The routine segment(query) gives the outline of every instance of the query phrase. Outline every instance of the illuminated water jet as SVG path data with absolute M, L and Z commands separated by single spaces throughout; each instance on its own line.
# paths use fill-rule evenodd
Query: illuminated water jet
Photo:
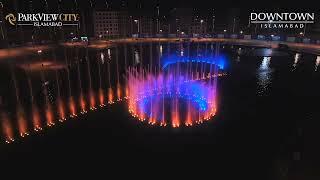
M 96 109 L 95 104 L 95 96 L 93 91 L 91 89 L 89 93 L 90 103 L 90 110 L 95 110 Z
M 212 75 L 211 74 L 207 80 L 205 78 L 200 81 L 190 80 L 183 76 L 178 71 L 164 72 L 156 76 L 152 74 L 139 71 L 137 68 L 130 68 L 128 71 L 128 84 L 129 92 L 128 105 L 129 111 L 133 117 L 137 117 L 141 121 L 148 119 L 148 123 L 152 125 L 157 124 L 161 126 L 165 126 L 168 124 L 175 128 L 179 127 L 183 124 L 186 126 L 191 126 L 196 123 L 199 124 L 215 115 L 217 109 L 216 104 L 216 85 L 209 80 L 212 78 L 217 78 L 219 74 Z
M 42 127 L 40 117 L 39 111 L 36 105 L 34 104 L 32 104 L 32 121 L 34 130 L 37 131 L 42 130 Z
M 48 104 L 45 111 L 45 114 L 47 122 L 47 126 L 50 126 L 48 127 L 55 125 L 53 118 L 53 116 L 52 109 L 50 104 Z
M 109 88 L 108 89 L 108 102 L 109 104 L 113 104 L 114 103 L 113 98 L 113 91 L 111 87 Z
M 81 93 L 80 95 L 80 99 L 79 103 L 80 101 L 81 110 L 81 114 L 83 114 L 87 113 L 86 108 L 86 104 L 83 93 Z
M 117 101 L 120 101 L 121 99 L 121 87 L 119 82 L 117 85 Z
M 17 83 L 15 75 L 13 71 L 13 69 L 11 69 L 11 73 L 14 86 L 15 90 L 16 101 L 17 103 L 16 111 L 16 115 L 18 127 L 19 133 L 21 137 L 26 137 L 24 136 L 29 135 L 25 116 L 24 110 L 21 104 L 19 96 L 19 92 Z
M 17 107 L 17 111 L 16 115 L 17 117 L 18 127 L 19 133 L 21 137 L 25 137 L 25 136 L 29 135 L 26 121 L 25 114 L 21 106 L 20 105 Z
M 69 99 L 69 109 L 71 114 L 70 115 L 71 119 L 72 118 L 77 116 L 76 111 L 75 103 L 73 98 L 72 95 Z
M 59 121 L 62 122 L 66 120 L 65 110 L 63 102 L 60 97 L 57 102 L 58 102 L 58 107 L 59 117 Z
M 1 114 L 1 120 L 2 130 L 5 137 L 5 141 L 6 143 L 10 143 L 14 141 L 15 141 L 12 127 L 10 119 L 9 119 L 7 114 L 3 112 Z
M 36 104 L 35 105 L 33 94 L 33 90 L 31 80 L 28 76 L 28 82 L 30 93 L 32 108 L 32 117 L 31 117 L 33 125 L 34 130 L 37 131 L 42 130 L 40 116 L 39 111 Z
M 78 78 L 80 93 L 79 99 L 81 111 L 80 113 L 83 114 L 87 113 L 86 108 L 86 104 L 83 93 L 82 89 L 81 76 L 80 67 L 80 63 L 78 60 L 77 65 Z

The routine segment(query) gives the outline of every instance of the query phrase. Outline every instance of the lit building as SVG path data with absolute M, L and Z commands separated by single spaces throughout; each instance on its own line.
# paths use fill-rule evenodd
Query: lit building
M 189 28 L 189 33 L 190 35 L 194 34 L 203 35 L 207 33 L 207 22 L 205 20 L 196 18 L 191 24 Z
M 141 23 L 140 21 L 140 30 L 141 28 L 140 34 L 144 36 L 151 36 L 153 33 L 153 21 L 152 17 L 148 16 L 142 16 L 140 19 Z
M 236 8 L 230 8 L 229 10 L 228 8 L 227 27 L 227 31 L 230 33 L 235 33 L 237 34 L 239 32 L 240 28 L 240 10 Z
M 171 18 L 169 25 L 170 23 L 169 33 L 179 33 L 183 32 L 188 33 L 191 25 L 192 24 L 193 12 L 192 8 L 174 8 L 170 13 L 170 20 Z
M 95 38 L 109 38 L 126 37 L 128 33 L 127 27 L 128 23 L 128 13 L 125 11 L 118 11 L 100 10 L 96 10 L 93 15 L 94 23 L 94 34 Z
M 130 18 L 128 19 L 131 19 L 132 31 L 132 34 L 139 34 L 139 36 L 152 36 L 154 33 L 153 29 L 157 28 L 152 25 L 154 25 L 152 15 L 148 14 L 150 13 L 141 14 L 141 12 L 137 13 L 133 13 L 135 14 Z

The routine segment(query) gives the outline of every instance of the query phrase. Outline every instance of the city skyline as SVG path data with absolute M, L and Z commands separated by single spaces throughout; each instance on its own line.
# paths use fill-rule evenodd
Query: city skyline
M 45 1 L 33 0 L 20 2 L 16 1 L 1 1 L 0 14 L 1 38 L 12 43 L 17 43 L 44 40 L 70 40 L 70 38 L 84 36 L 91 38 L 107 38 L 141 36 L 161 36 L 166 35 L 183 37 L 188 36 L 210 36 L 221 33 L 226 34 L 266 34 L 291 35 L 296 36 L 302 33 L 305 38 L 305 36 L 318 38 L 320 29 L 319 13 L 315 13 L 316 19 L 314 24 L 308 25 L 302 29 L 289 29 L 263 28 L 255 24 L 250 24 L 250 13 L 268 11 L 273 12 L 294 11 L 301 12 L 305 11 L 312 12 L 317 12 L 316 10 L 300 8 L 231 8 L 211 6 L 210 1 L 206 2 L 209 6 L 205 7 L 198 4 L 192 5 L 192 1 L 185 2 L 179 1 L 174 2 L 157 0 L 153 1 L 143 1 L 139 0 L 131 1 L 96 1 L 92 0 L 84 1 L 77 1 L 49 0 Z M 64 13 L 79 13 L 80 19 L 77 26 L 67 27 L 47 27 L 39 28 L 10 26 L 5 19 L 5 14 L 18 12 L 27 13 Z M 113 12 L 122 16 L 112 17 L 112 23 L 108 21 L 98 21 L 96 18 L 97 12 Z M 16 40 L 17 34 L 20 39 Z M 115 29 L 120 32 L 114 32 Z M 103 18 L 111 18 L 107 16 Z M 114 26 L 113 30 L 110 26 Z

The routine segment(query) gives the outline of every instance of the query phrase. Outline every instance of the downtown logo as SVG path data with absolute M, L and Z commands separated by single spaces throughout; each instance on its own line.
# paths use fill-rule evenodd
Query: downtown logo
M 264 13 L 251 13 L 250 16 L 250 23 L 253 24 L 259 24 L 260 28 L 264 28 L 265 29 L 269 28 L 284 29 L 301 29 L 305 28 L 307 24 L 312 24 L 314 23 L 315 15 L 314 13 L 310 13 L 306 12 L 302 13 L 291 12 L 273 13 L 268 13 L 262 12 Z
M 11 13 L 7 15 L 6 14 L 5 18 L 8 22 L 11 25 L 16 26 L 25 26 L 46 27 L 51 27 L 72 26 L 78 26 L 79 21 L 80 17 L 79 14 L 64 14 L 66 13 L 56 14 L 36 13 L 35 14 L 23 13 L 18 13 L 15 15 Z

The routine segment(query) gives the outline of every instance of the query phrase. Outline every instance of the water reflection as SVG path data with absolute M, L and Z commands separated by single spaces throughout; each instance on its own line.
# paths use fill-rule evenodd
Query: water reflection
M 236 58 L 236 62 L 239 63 L 240 61 L 240 56 L 237 56 Z
M 261 64 L 259 68 L 257 73 L 258 83 L 258 89 L 257 94 L 261 96 L 266 95 L 267 92 L 269 88 L 271 83 L 271 79 L 272 71 L 270 68 L 270 65 L 271 57 L 263 57 L 262 63 Z
M 320 56 L 317 56 L 315 64 L 315 71 L 319 70 L 318 69 L 318 67 L 320 63 Z
M 139 53 L 136 49 L 134 52 L 135 63 L 137 64 L 140 63 L 140 58 Z
M 300 59 L 301 55 L 302 54 L 296 53 L 294 59 L 293 69 L 291 70 L 295 70 L 298 63 Z
M 182 45 L 180 52 L 180 56 L 184 56 L 184 49 Z
M 240 46 L 237 51 L 237 53 L 239 56 L 242 52 L 242 50 Z
M 162 57 L 163 51 L 163 46 L 161 45 L 160 44 L 159 49 L 160 57 Z
M 103 52 L 100 53 L 101 63 L 104 64 L 104 56 Z

